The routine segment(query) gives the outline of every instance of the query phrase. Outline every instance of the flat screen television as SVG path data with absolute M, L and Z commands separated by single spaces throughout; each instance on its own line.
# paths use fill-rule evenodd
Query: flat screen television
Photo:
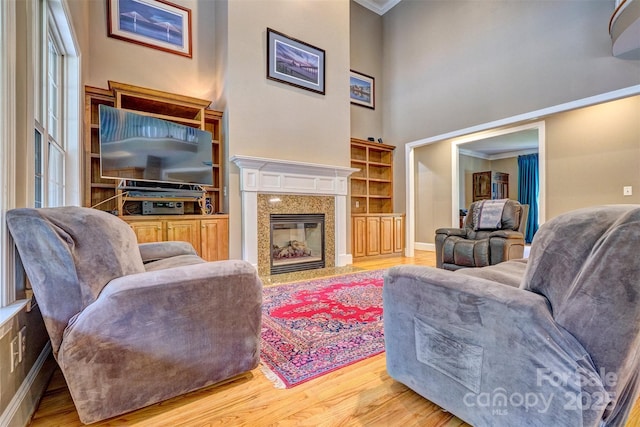
M 102 177 L 131 181 L 134 186 L 147 187 L 158 185 L 158 187 L 181 188 L 182 185 L 201 186 L 213 186 L 212 155 L 212 136 L 210 132 L 160 119 L 115 108 L 105 105 L 99 105 L 100 143 L 100 164 Z

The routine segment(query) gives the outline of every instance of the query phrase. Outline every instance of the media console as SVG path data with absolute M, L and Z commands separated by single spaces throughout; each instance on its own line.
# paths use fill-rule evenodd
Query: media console
M 222 143 L 222 112 L 208 109 L 211 101 L 110 81 L 108 89 L 85 86 L 84 131 L 84 205 L 112 213 L 130 225 L 137 237 L 139 243 L 179 240 L 191 243 L 201 257 L 209 261 L 228 259 L 228 215 L 213 213 L 224 211 L 227 204 L 224 199 L 224 156 Z M 212 136 L 211 147 L 211 158 L 204 163 L 212 169 L 213 181 L 204 187 L 188 184 L 175 185 L 133 180 L 135 170 L 113 173 L 111 178 L 104 177 L 101 170 L 100 157 L 100 139 L 102 128 L 99 111 L 102 104 L 109 106 L 139 113 L 210 132 Z M 179 173 L 184 172 L 175 167 L 172 172 Z M 177 177 L 167 175 L 167 179 L 173 180 Z
M 125 215 L 172 215 L 195 214 L 212 214 L 212 206 L 206 190 L 202 187 L 196 186 L 189 186 L 189 188 L 180 188 L 176 186 L 151 186 L 144 182 L 139 182 L 128 180 L 122 180 L 118 187 L 120 194 L 120 210 Z

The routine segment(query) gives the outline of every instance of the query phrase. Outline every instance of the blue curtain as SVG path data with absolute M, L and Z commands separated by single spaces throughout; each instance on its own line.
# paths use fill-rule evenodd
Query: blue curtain
M 531 154 L 527 155 L 518 156 L 519 177 L 518 186 L 518 201 L 522 204 L 529 204 L 528 222 L 525 235 L 525 241 L 530 244 L 538 228 L 538 207 L 539 185 L 538 162 L 538 154 Z

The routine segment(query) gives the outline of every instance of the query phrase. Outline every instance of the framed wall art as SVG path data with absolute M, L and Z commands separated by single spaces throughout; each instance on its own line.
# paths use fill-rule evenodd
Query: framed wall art
M 267 78 L 276 81 L 325 95 L 325 51 L 302 41 L 295 39 L 267 27 Z
M 133 43 L 191 58 L 192 54 L 192 37 L 191 10 L 164 0 L 107 0 L 108 36 Z
M 368 108 L 375 109 L 375 78 L 350 69 L 350 99 L 352 104 L 360 105 Z

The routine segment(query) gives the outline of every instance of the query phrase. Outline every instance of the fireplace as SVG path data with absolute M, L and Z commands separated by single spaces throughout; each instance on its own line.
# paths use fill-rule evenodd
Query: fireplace
M 324 214 L 270 214 L 270 270 L 271 274 L 277 274 L 325 267 L 325 239 Z
M 260 276 L 270 275 L 270 214 L 280 214 L 321 213 L 325 215 L 324 251 L 325 267 L 341 267 L 352 263 L 352 257 L 347 248 L 347 210 L 348 176 L 359 169 L 347 167 L 317 164 L 280 159 L 273 159 L 239 155 L 235 155 L 229 159 L 240 168 L 240 183 L 242 203 L 242 258 L 257 267 Z

